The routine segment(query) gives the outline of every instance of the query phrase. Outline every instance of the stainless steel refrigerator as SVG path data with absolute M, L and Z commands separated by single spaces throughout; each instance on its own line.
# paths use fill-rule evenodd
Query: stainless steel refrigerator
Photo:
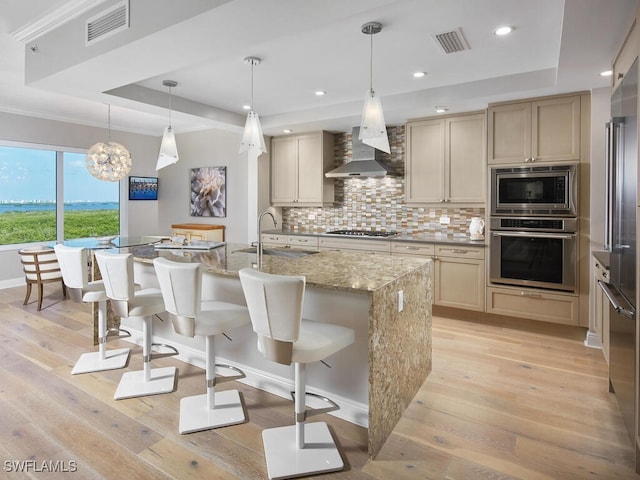
M 610 391 L 615 393 L 630 436 L 635 447 L 636 423 L 636 334 L 637 330 L 636 315 L 636 220 L 637 198 L 638 142 L 637 106 L 638 84 L 638 61 L 637 59 L 614 92 L 612 98 L 612 119 L 607 125 L 607 232 L 605 242 L 610 252 L 611 262 L 610 266 L 611 274 L 609 284 L 599 283 L 610 302 L 610 336 L 609 375 Z

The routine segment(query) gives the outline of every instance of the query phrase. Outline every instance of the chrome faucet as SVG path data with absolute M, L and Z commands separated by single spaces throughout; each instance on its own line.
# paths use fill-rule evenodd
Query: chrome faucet
M 273 219 L 274 228 L 277 228 L 277 221 L 274 215 L 267 209 L 260 214 L 258 218 L 257 225 L 257 233 L 258 237 L 257 242 L 257 249 L 256 247 L 257 254 L 258 268 L 261 268 L 262 262 L 263 248 L 261 238 L 261 223 L 264 216 L 268 214 Z

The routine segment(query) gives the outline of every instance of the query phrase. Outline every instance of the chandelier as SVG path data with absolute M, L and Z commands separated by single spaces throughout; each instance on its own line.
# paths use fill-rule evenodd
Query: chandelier
M 118 181 L 126 176 L 131 169 L 132 163 L 130 154 L 126 148 L 120 144 L 110 140 L 110 105 L 108 105 L 108 141 L 106 144 L 100 142 L 93 145 L 87 152 L 85 159 L 87 169 L 92 176 L 100 180 L 113 182 Z

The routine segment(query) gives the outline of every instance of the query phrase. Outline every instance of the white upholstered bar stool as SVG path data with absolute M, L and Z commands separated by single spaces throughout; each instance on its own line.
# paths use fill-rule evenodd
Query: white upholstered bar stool
M 143 370 L 126 372 L 122 377 L 114 395 L 115 400 L 172 392 L 174 388 L 176 375 L 176 367 L 151 368 L 151 359 L 157 356 L 167 356 L 168 354 L 152 355 L 152 322 L 153 316 L 165 311 L 162 295 L 159 289 L 151 288 L 136 290 L 134 282 L 133 263 L 133 258 L 131 254 L 119 254 L 97 251 L 95 255 L 104 283 L 106 292 L 111 302 L 114 313 L 122 317 L 133 318 L 138 318 L 142 321 L 143 339 Z M 175 351 L 171 355 L 177 354 L 174 348 L 167 345 L 161 345 Z
M 154 265 L 167 310 L 170 314 L 176 333 L 189 337 L 204 336 L 206 352 L 206 373 L 207 389 L 205 394 L 181 398 L 179 432 L 183 434 L 242 423 L 246 420 L 243 407 L 238 390 L 215 391 L 216 382 L 233 380 L 244 377 L 244 373 L 236 367 L 215 363 L 215 355 L 214 342 L 215 336 L 234 328 L 249 324 L 250 320 L 248 310 L 245 306 L 219 301 L 202 301 L 202 265 L 198 263 L 188 263 L 176 262 L 163 258 L 155 258 Z M 216 380 L 216 366 L 236 371 L 237 375 L 225 377 Z
M 98 303 L 98 352 L 89 352 L 82 354 L 72 369 L 71 374 L 79 374 L 123 368 L 128 361 L 130 349 L 126 348 L 107 350 L 106 346 L 108 334 L 107 323 L 107 296 L 103 281 L 89 281 L 88 266 L 88 251 L 81 247 L 69 247 L 58 243 L 54 248 L 65 284 L 73 301 L 81 303 Z
M 306 364 L 323 360 L 354 342 L 355 336 L 353 329 L 333 324 L 302 319 L 302 311 L 306 277 L 273 275 L 245 267 L 239 273 L 254 331 L 258 334 L 258 349 L 268 359 L 284 365 L 295 364 L 295 425 L 263 430 L 263 439 L 269 479 L 289 478 L 343 470 L 344 464 L 326 422 L 306 423 L 306 417 L 320 413 L 336 410 L 339 406 L 324 397 L 317 396 L 330 403 L 331 407 L 319 409 L 307 409 L 305 402 L 306 388 Z

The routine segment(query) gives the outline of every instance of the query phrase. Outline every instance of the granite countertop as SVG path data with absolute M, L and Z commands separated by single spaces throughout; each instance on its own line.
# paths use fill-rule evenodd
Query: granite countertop
M 264 255 L 260 270 L 269 273 L 284 275 L 305 275 L 307 285 L 337 290 L 348 291 L 374 292 L 402 276 L 432 261 L 428 259 L 380 255 L 361 252 L 315 252 L 301 257 L 291 257 L 272 255 Z M 249 245 L 228 243 L 224 246 L 206 251 L 184 250 L 157 250 L 151 245 L 128 248 L 138 262 L 152 263 L 155 257 L 163 257 L 176 261 L 202 263 L 206 272 L 237 277 L 241 268 L 255 268 L 257 261 L 257 255 L 246 251 Z
M 426 233 L 413 235 L 403 234 L 399 234 L 391 237 L 365 236 L 334 235 L 313 231 L 297 230 L 293 231 L 284 229 L 280 230 L 273 229 L 271 230 L 264 230 L 260 233 L 267 234 L 276 234 L 326 237 L 338 239 L 351 239 L 389 241 L 408 241 L 422 243 L 451 244 L 462 244 L 471 246 L 486 247 L 485 240 L 471 240 L 469 236 L 463 235 L 445 235 L 447 236 Z

